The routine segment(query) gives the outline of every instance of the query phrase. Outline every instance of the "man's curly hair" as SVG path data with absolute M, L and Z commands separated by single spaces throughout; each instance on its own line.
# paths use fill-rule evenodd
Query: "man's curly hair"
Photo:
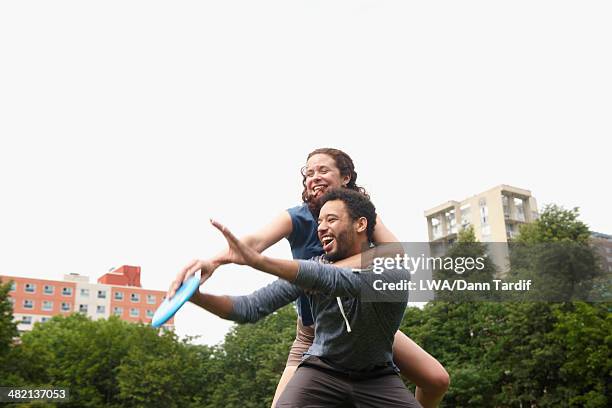
M 316 210 L 315 218 L 318 218 L 321 209 L 326 202 L 331 201 L 339 200 L 344 203 L 351 218 L 354 221 L 362 217 L 365 217 L 367 221 L 367 228 L 366 230 L 368 241 L 373 243 L 373 235 L 377 216 L 375 207 L 368 197 L 357 191 L 344 188 L 336 188 L 325 193 L 318 202 Z

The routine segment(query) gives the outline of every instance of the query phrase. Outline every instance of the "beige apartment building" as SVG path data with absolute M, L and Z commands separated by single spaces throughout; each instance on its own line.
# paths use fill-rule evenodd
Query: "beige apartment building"
M 459 231 L 469 226 L 473 226 L 476 237 L 480 242 L 507 242 L 518 233 L 518 227 L 522 224 L 532 222 L 538 217 L 536 201 L 530 191 L 506 185 L 499 185 L 489 190 L 460 201 L 449 201 L 426 211 L 424 216 L 427 218 L 429 238 L 430 242 L 454 242 Z
M 519 188 L 506 185 L 500 185 L 491 189 L 460 201 L 448 201 L 424 212 L 427 219 L 429 242 L 452 243 L 456 240 L 458 232 L 472 225 L 477 240 L 487 243 L 506 243 L 518 234 L 520 225 L 535 221 L 538 216 L 536 201 L 529 190 Z M 507 270 L 507 246 L 497 245 L 493 248 L 496 253 L 492 253 L 493 258 L 501 273 Z

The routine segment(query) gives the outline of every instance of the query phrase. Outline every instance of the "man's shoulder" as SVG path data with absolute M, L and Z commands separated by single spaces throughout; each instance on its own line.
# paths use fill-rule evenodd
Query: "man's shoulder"
M 319 263 L 325 264 L 329 264 L 333 263 L 329 261 L 324 254 L 322 255 L 318 255 L 313 257 L 309 259 L 309 261 L 313 261 Z
M 309 261 L 317 262 L 317 263 L 333 265 L 333 262 L 329 261 L 327 257 L 323 254 L 324 255 L 320 255 L 310 258 Z M 353 272 L 359 273 L 368 272 L 372 272 L 373 270 L 372 264 L 363 268 L 357 268 L 339 267 L 345 269 L 349 269 Z

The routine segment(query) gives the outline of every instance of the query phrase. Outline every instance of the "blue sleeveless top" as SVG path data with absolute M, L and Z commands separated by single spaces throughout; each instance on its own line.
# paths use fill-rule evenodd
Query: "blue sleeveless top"
M 290 244 L 293 258 L 307 260 L 320 255 L 324 253 L 317 234 L 318 225 L 306 203 L 287 210 L 291 218 L 292 224 L 292 232 L 287 238 Z M 307 326 L 313 325 L 314 321 L 308 298 L 302 295 L 297 301 L 297 306 L 298 314 L 302 320 L 303 324 Z

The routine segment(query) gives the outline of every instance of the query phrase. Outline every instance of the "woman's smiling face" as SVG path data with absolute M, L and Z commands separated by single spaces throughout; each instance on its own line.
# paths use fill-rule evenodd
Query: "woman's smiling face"
M 326 154 L 315 154 L 309 158 L 303 172 L 305 179 L 305 184 L 308 196 L 312 199 L 319 199 L 327 190 L 347 185 L 350 176 L 341 176 L 340 171 L 337 166 L 334 159 L 330 156 Z

